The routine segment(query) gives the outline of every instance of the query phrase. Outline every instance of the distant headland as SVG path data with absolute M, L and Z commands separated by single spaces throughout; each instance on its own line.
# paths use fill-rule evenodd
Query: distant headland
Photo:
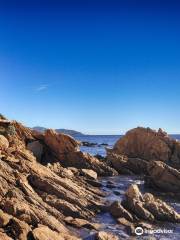
M 85 134 L 82 133 L 74 130 L 66 129 L 55 129 L 55 131 L 59 133 L 63 133 L 71 136 L 80 136 Z M 31 129 L 41 132 L 43 132 L 47 129 L 45 127 L 37 126 L 36 126 Z

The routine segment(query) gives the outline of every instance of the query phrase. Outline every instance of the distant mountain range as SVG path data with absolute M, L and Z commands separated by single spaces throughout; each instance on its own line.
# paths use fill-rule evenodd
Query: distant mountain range
M 66 134 L 73 136 L 85 135 L 83 133 L 73 130 L 65 129 L 55 129 L 56 132 Z M 33 126 L 33 130 L 40 131 L 40 132 L 44 132 L 46 129 L 46 128 L 38 126 L 34 127 Z

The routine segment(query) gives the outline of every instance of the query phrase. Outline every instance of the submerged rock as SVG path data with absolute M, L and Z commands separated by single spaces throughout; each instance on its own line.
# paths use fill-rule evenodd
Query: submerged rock
M 82 141 L 81 144 L 83 146 L 89 147 L 93 147 L 97 146 L 97 143 L 88 142 L 86 141 Z

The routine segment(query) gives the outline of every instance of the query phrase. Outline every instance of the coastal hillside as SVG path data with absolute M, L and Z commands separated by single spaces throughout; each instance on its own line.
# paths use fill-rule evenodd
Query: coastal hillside
M 82 133 L 74 130 L 64 129 L 55 129 L 56 132 L 66 134 L 72 136 L 81 136 L 85 134 Z M 40 132 L 44 132 L 46 129 L 46 128 L 38 126 L 34 127 L 33 126 L 33 130 L 40 131 Z

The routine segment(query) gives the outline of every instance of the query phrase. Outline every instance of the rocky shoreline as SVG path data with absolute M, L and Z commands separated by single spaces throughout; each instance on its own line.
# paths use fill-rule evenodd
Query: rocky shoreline
M 104 231 L 100 223 L 91 221 L 100 213 L 105 212 L 111 213 L 116 222 L 119 226 L 125 226 L 129 236 L 135 235 L 135 227 L 140 226 L 150 229 L 154 228 L 159 222 L 171 222 L 175 224 L 180 224 L 180 216 L 178 212 L 162 200 L 152 193 L 142 193 L 136 184 L 132 184 L 127 188 L 122 201 L 107 202 L 102 188 L 102 184 L 98 179 L 99 177 L 116 176 L 124 174 L 133 175 L 137 174 L 143 177 L 147 186 L 153 189 L 175 198 L 180 199 L 180 174 L 179 170 L 180 166 L 180 142 L 173 140 L 164 132 L 161 129 L 157 132 L 147 128 L 137 128 L 130 131 L 122 138 L 117 142 L 112 150 L 108 150 L 107 157 L 103 159 L 92 156 L 79 150 L 79 142 L 67 135 L 55 132 L 54 130 L 48 129 L 43 133 L 30 129 L 15 121 L 9 121 L 6 119 L 0 119 L 0 186 L 1 190 L 0 197 L 0 239 L 7 240 L 13 239 L 26 240 L 52 240 L 84 239 L 80 233 L 84 228 L 94 232 L 90 235 L 91 239 L 103 240 L 114 239 L 121 239 L 120 236 L 115 234 L 110 231 Z M 113 183 L 108 182 L 109 188 L 113 187 Z

